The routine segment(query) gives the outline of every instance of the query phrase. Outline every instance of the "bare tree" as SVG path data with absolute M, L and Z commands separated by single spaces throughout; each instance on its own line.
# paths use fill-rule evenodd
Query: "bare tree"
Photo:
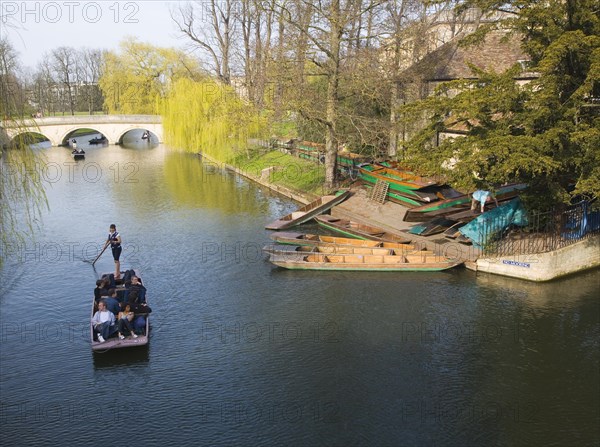
M 383 66 L 390 91 L 390 104 L 388 156 L 394 159 L 398 154 L 398 147 L 401 141 L 408 139 L 408 130 L 404 121 L 398 115 L 397 111 L 404 102 L 413 100 L 411 91 L 421 80 L 414 72 L 407 76 L 406 70 L 436 48 L 453 39 L 461 33 L 473 31 L 478 26 L 480 16 L 472 10 L 457 15 L 454 10 L 457 4 L 455 0 L 449 0 L 432 4 L 419 0 L 388 0 L 385 9 L 387 16 L 386 25 L 385 54 Z
M 245 84 L 249 100 L 259 107 L 263 106 L 265 90 L 268 79 L 267 70 L 272 61 L 273 11 L 275 0 L 269 0 L 263 3 L 257 0 L 241 0 L 241 12 L 238 17 L 242 34 L 243 44 L 243 51 L 242 60 L 244 67 Z
M 234 9 L 238 3 L 234 0 L 209 0 L 207 1 L 198 1 L 181 6 L 171 12 L 171 17 L 178 27 L 180 32 L 191 40 L 193 45 L 209 57 L 212 70 L 219 79 L 226 84 L 231 85 L 231 59 L 236 28 Z
M 87 109 L 88 113 L 92 114 L 96 111 L 101 109 L 102 105 L 102 96 L 98 84 L 101 74 L 101 70 L 103 62 L 103 51 L 94 49 L 83 49 L 78 52 L 79 63 L 77 65 L 77 76 L 80 87 L 80 94 L 78 99 L 81 101 L 81 109 Z
M 358 28 L 357 23 L 372 10 L 380 6 L 385 1 L 337 0 L 320 1 L 316 3 L 305 0 L 298 0 L 293 4 L 277 12 L 305 39 L 310 49 L 309 61 L 318 69 L 320 76 L 324 76 L 327 81 L 324 116 L 312 113 L 310 109 L 303 106 L 299 108 L 299 113 L 307 119 L 317 121 L 324 125 L 326 130 L 325 141 L 325 186 L 330 189 L 335 183 L 338 142 L 337 126 L 339 118 L 340 80 L 343 61 L 350 55 L 348 43 L 350 30 Z M 299 16 L 310 17 L 311 20 L 305 28 L 302 23 L 295 19 Z M 299 6 L 296 11 L 294 6 Z
M 0 117 L 7 117 L 16 114 L 23 114 L 24 102 L 23 86 L 18 76 L 19 63 L 17 53 L 8 39 L 4 37 L 0 39 Z
M 64 115 L 65 110 L 64 105 L 67 105 L 72 116 L 75 112 L 75 101 L 77 73 L 77 53 L 72 47 L 60 47 L 51 51 L 52 62 L 52 66 L 56 75 L 56 78 L 60 85 L 60 92 L 63 100 L 62 109 Z

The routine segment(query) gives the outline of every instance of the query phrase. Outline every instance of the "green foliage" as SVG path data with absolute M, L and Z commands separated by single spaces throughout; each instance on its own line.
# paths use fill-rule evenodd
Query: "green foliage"
M 303 192 L 318 194 L 323 194 L 322 188 L 325 177 L 323 166 L 310 161 L 301 159 L 278 151 L 265 151 L 258 148 L 249 150 L 249 158 L 240 154 L 232 163 L 244 172 L 253 176 L 260 177 L 263 169 L 274 167 L 273 171 L 269 177 L 269 181 L 288 188 Z
M 600 134 L 600 116 L 598 104 L 590 101 L 597 93 L 600 77 L 600 22 L 597 8 L 592 8 L 593 2 L 586 0 L 560 1 L 542 2 L 522 0 L 517 4 L 509 4 L 517 14 L 501 23 L 523 36 L 523 48 L 531 56 L 532 66 L 527 69 L 538 74 L 538 78 L 521 86 L 516 80 L 523 68 L 516 66 L 502 74 L 472 69 L 477 79 L 452 81 L 441 85 L 432 96 L 421 102 L 404 107 L 402 111 L 413 119 L 428 116 L 428 125 L 410 141 L 410 156 L 414 164 L 422 164 L 428 171 L 437 171 L 444 165 L 447 175 L 460 187 L 471 189 L 509 182 L 522 181 L 529 183 L 532 192 L 550 206 L 556 201 L 568 201 L 572 194 L 581 194 L 592 197 L 600 196 Z M 444 140 L 437 148 L 431 143 L 439 130 L 462 130 L 465 136 Z M 485 8 L 508 7 L 505 3 L 493 3 L 474 0 L 468 4 Z
M 28 145 L 39 140 L 39 134 L 29 133 L 20 115 L 27 111 L 23 98 L 20 81 L 18 79 L 18 60 L 16 52 L 7 38 L 3 37 L 0 40 L 0 117 L 5 120 L 3 124 L 16 129 L 18 137 L 10 141 L 7 134 L 0 127 L 0 269 L 6 259 L 18 245 L 23 243 L 26 237 L 31 237 L 43 210 L 48 206 L 40 172 L 40 166 L 44 159 L 42 154 L 34 152 Z
M 156 114 L 157 99 L 165 96 L 173 83 L 180 79 L 185 78 L 199 79 L 202 75 L 200 68 L 197 63 L 182 51 L 169 48 L 162 48 L 139 42 L 134 39 L 127 39 L 120 44 L 120 53 L 108 52 L 105 57 L 105 63 L 99 83 L 105 99 L 105 107 L 109 113 L 136 114 Z
M 264 136 L 265 119 L 250 105 L 243 102 L 231 87 L 213 80 L 195 81 L 188 79 L 181 79 L 174 83 L 165 98 L 159 102 L 159 109 L 162 116 L 166 142 L 172 147 L 194 153 L 201 152 L 221 161 L 228 161 L 236 151 L 246 147 L 248 138 Z
M 4 140 L 0 137 L 0 181 L 0 268 L 4 261 L 20 244 L 24 243 L 26 237 L 30 237 L 41 216 L 42 210 L 47 208 L 47 200 L 40 173 L 40 166 L 44 159 L 43 155 L 32 150 L 24 139 L 18 139 L 10 144 L 3 147 Z
M 293 138 L 298 136 L 298 132 L 296 122 L 291 119 L 286 119 L 270 123 L 270 127 L 272 135 L 283 138 Z

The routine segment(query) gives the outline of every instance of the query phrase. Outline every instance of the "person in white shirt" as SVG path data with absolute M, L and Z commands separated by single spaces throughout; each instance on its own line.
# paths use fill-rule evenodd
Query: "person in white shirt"
M 94 330 L 97 334 L 97 338 L 100 343 L 103 343 L 110 335 L 112 333 L 116 330 L 115 325 L 115 317 L 113 313 L 106 308 L 106 304 L 101 301 L 98 304 L 98 310 L 92 318 L 91 322 Z

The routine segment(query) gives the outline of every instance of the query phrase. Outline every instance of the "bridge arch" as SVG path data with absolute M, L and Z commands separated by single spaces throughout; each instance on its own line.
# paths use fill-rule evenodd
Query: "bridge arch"
M 133 130 L 140 130 L 144 131 L 149 129 L 151 133 L 155 135 L 159 138 L 159 141 L 162 141 L 162 135 L 160 135 L 160 136 L 156 134 L 151 130 L 146 127 L 136 125 L 124 130 L 120 131 L 120 135 L 115 140 L 115 144 L 121 144 L 122 142 L 123 137 L 129 132 Z
M 51 139 L 46 135 L 38 130 L 33 129 L 31 130 L 24 130 L 14 134 L 9 134 L 9 143 L 11 144 L 18 138 L 22 136 L 30 134 L 42 136 L 45 140 L 43 141 L 50 141 L 52 145 L 52 143 Z M 28 142 L 26 142 L 26 144 L 31 144 Z
M 60 141 L 59 145 L 64 145 L 68 144 L 68 141 L 73 138 L 84 138 L 87 136 L 83 135 L 78 137 L 70 137 L 69 135 L 78 130 L 85 129 L 89 129 L 97 133 L 99 133 L 105 135 L 100 131 L 91 127 L 85 126 L 77 126 L 66 132 Z

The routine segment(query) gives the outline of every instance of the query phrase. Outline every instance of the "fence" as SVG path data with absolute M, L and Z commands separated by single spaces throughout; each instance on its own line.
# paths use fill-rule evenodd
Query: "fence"
M 502 234 L 496 235 L 495 239 L 487 242 L 483 248 L 483 254 L 487 257 L 497 257 L 515 255 L 542 253 L 557 250 L 595 235 L 600 234 L 600 211 L 589 212 L 589 202 L 583 201 L 564 210 L 541 213 L 529 213 L 528 218 L 528 224 L 522 227 L 511 226 Z

